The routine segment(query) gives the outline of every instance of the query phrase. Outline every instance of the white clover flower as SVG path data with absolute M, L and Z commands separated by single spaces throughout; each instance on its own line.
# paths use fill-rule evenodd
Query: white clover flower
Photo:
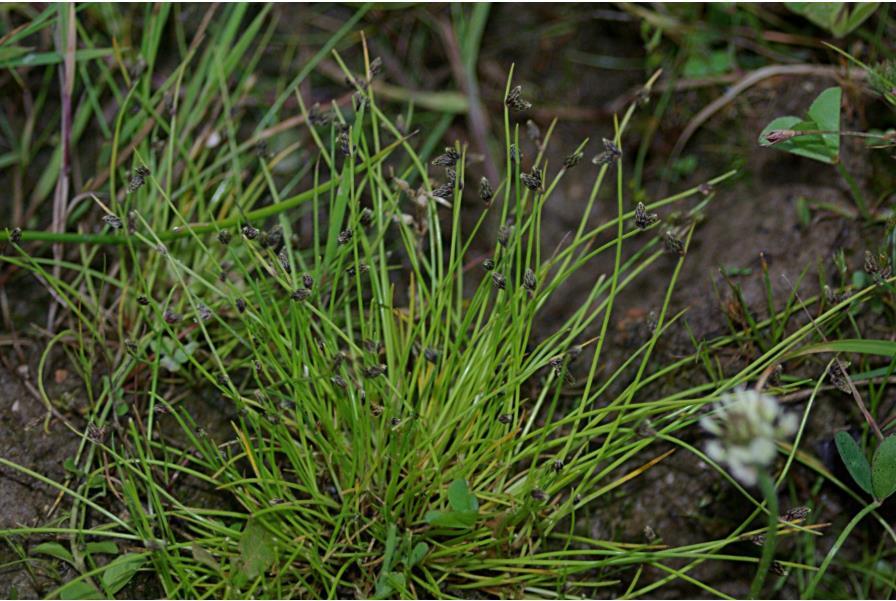
M 750 389 L 738 389 L 722 396 L 713 414 L 701 418 L 700 423 L 705 430 L 717 437 L 706 445 L 707 455 L 715 461 L 726 464 L 735 478 L 745 485 L 750 486 L 756 483 L 759 471 L 769 467 L 775 458 L 777 441 L 789 438 L 798 429 L 798 418 L 796 414 L 783 412 L 776 398 Z

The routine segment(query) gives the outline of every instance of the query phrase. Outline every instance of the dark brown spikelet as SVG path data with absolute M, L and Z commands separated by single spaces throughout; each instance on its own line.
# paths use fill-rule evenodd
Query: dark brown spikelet
M 887 255 L 881 252 L 877 257 L 871 251 L 865 251 L 864 269 L 872 278 L 876 283 L 880 284 L 890 276 L 892 272 Z
M 386 366 L 382 364 L 378 365 L 372 366 L 365 368 L 362 372 L 363 376 L 370 379 L 378 377 L 386 372 Z
M 445 171 L 446 175 L 446 180 L 453 188 L 456 183 L 459 190 L 463 190 L 463 181 L 458 181 L 457 176 L 456 170 L 452 167 L 446 167 Z
M 548 502 L 549 498 L 548 494 L 543 491 L 539 489 L 533 489 L 530 494 L 533 499 L 539 502 Z
M 506 101 L 506 105 L 511 109 L 517 111 L 524 111 L 529 109 L 533 106 L 531 103 L 522 98 L 522 89 L 520 85 L 518 85 L 512 89 L 507 96 Z
M 444 153 L 436 157 L 431 164 L 434 166 L 453 167 L 460 158 L 460 154 L 454 147 L 446 147 Z
M 432 196 L 447 200 L 453 197 L 454 191 L 454 182 L 447 182 L 433 189 Z
M 486 203 L 490 203 L 493 197 L 493 190 L 489 181 L 486 177 L 482 177 L 480 181 L 479 190 L 479 196 L 482 201 Z
M 502 273 L 498 272 L 493 272 L 492 277 L 493 285 L 498 289 L 503 291 L 506 287 L 506 279 Z
M 353 266 L 349 266 L 346 270 L 347 274 L 352 277 L 356 275 L 356 273 L 365 273 L 369 271 L 368 265 L 364 263 L 360 263 L 357 267 Z
M 167 307 L 163 315 L 164 320 L 169 324 L 173 324 L 178 322 L 183 318 L 180 314 L 174 311 Z
M 805 519 L 809 515 L 810 511 L 808 507 L 802 506 L 798 506 L 785 511 L 781 516 L 781 520 L 788 522 L 796 522 Z
M 604 151 L 597 155 L 593 160 L 594 164 L 602 166 L 618 161 L 622 156 L 622 150 L 612 141 L 603 137 Z
M 149 177 L 150 173 L 149 169 L 144 166 L 139 166 L 134 171 L 129 181 L 127 191 L 130 193 L 134 192 L 144 185 L 147 177 Z
M 563 460 L 559 459 L 554 459 L 556 460 L 552 461 L 551 467 L 554 472 L 559 472 L 563 469 L 564 465 L 564 464 Z
M 498 229 L 497 239 L 499 244 L 506 247 L 509 241 L 512 231 L 512 226 L 507 225 L 503 225 Z
M 257 238 L 259 234 L 259 230 L 252 226 L 247 224 L 242 227 L 242 232 L 245 238 L 250 239 L 248 240 L 253 240 Z
M 106 426 L 99 427 L 92 423 L 87 426 L 86 432 L 87 438 L 96 444 L 100 444 L 104 442 L 106 438 L 108 431 Z
M 111 214 L 107 214 L 102 217 L 102 220 L 114 230 L 120 230 L 123 226 L 121 219 L 116 216 Z
M 220 243 L 225 246 L 229 244 L 232 238 L 232 236 L 230 232 L 226 230 L 222 230 L 218 232 L 217 238 Z
M 304 274 L 302 277 L 302 282 L 304 287 L 308 289 L 312 289 L 314 284 L 314 277 L 309 274 Z
M 658 221 L 658 215 L 655 213 L 648 213 L 646 207 L 642 202 L 638 202 L 635 210 L 635 214 L 634 218 L 636 227 L 642 230 L 647 228 Z
M 261 232 L 260 244 L 264 248 L 270 248 L 277 252 L 280 250 L 284 243 L 284 237 L 282 227 L 278 225 L 274 225 L 270 230 Z
M 150 300 L 144 295 L 141 295 L 137 297 L 137 303 L 142 306 L 147 306 L 150 304 Z
M 351 241 L 353 237 L 353 232 L 351 228 L 346 228 L 339 233 L 337 239 L 337 244 L 344 245 Z
M 664 242 L 666 250 L 676 254 L 681 257 L 685 256 L 686 252 L 683 241 L 674 234 L 671 230 L 667 230 L 664 236 Z
M 347 389 L 347 383 L 343 377 L 339 375 L 335 375 L 331 377 L 331 382 L 338 387 L 342 389 Z
M 438 360 L 439 356 L 439 352 L 435 349 L 431 347 L 429 347 L 424 350 L 424 358 L 429 362 L 435 364 Z
M 291 293 L 291 299 L 295 301 L 300 302 L 307 300 L 311 296 L 311 291 L 306 288 L 300 288 Z
M 323 111 L 317 102 L 310 110 L 308 114 L 308 119 L 311 124 L 317 126 L 322 126 L 328 124 L 332 119 L 332 115 L 328 112 Z
M 570 169 L 576 166 L 584 156 L 584 153 L 580 151 L 572 151 L 564 160 L 563 165 L 565 169 Z
M 382 73 L 383 67 L 383 60 L 379 57 L 375 57 L 370 63 L 369 70 L 370 80 L 378 76 Z
M 352 157 L 352 151 L 350 138 L 348 132 L 343 131 L 338 135 L 337 140 L 341 153 L 346 157 Z
M 497 419 L 499 423 L 506 424 L 510 424 L 512 421 L 512 415 L 508 414 L 500 414 Z
M 523 287 L 531 293 L 536 289 L 537 285 L 537 280 L 535 274 L 533 270 L 528 267 L 525 271 L 523 279 Z
M 11 232 L 9 237 L 10 241 L 14 244 L 20 244 L 22 240 L 22 229 L 19 227 L 15 227 Z
M 536 191 L 540 189 L 542 184 L 542 172 L 537 168 L 533 167 L 530 173 L 521 173 L 520 178 L 523 183 L 529 190 Z
M 213 314 L 212 310 L 204 304 L 200 304 L 197 308 L 197 317 L 196 321 L 207 321 L 212 318 Z
M 851 393 L 851 389 L 846 369 L 849 364 L 843 361 L 841 368 L 841 362 L 836 361 L 831 365 L 829 373 L 831 382 L 836 388 L 845 393 L 849 394 Z
M 489 258 L 490 259 L 485 259 L 483 262 L 483 268 L 487 271 L 492 271 L 495 267 L 495 263 L 493 259 Z
M 374 213 L 370 208 L 364 207 L 360 213 L 359 220 L 363 227 L 369 227 L 373 224 L 374 220 Z
M 286 247 L 283 247 L 277 255 L 278 261 L 280 264 L 282 269 L 287 273 L 291 273 L 292 267 L 290 261 L 289 253 L 287 251 Z
M 509 148 L 509 153 L 511 161 L 516 164 L 520 163 L 524 157 L 522 150 L 514 144 L 511 144 Z
M 236 301 L 236 307 L 239 313 L 244 313 L 247 307 L 247 304 L 245 300 L 239 297 Z

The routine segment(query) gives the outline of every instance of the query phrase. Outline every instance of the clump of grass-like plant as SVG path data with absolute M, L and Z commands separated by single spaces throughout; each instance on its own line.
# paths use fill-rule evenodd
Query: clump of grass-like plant
M 559 167 L 546 162 L 554 125 L 547 129 L 537 155 L 519 157 L 521 142 L 514 112 L 530 105 L 510 76 L 505 90 L 503 166 L 500 182 L 469 178 L 466 145 L 457 142 L 431 163 L 430 151 L 440 138 L 399 127 L 379 105 L 374 88 L 375 61 L 365 60 L 362 74 L 353 73 L 333 54 L 355 88 L 351 104 L 309 108 L 296 96 L 314 151 L 299 151 L 297 142 L 267 151 L 265 131 L 240 144 L 230 119 L 253 64 L 242 65 L 245 39 L 259 33 L 264 11 L 231 50 L 241 13 L 235 12 L 217 33 L 225 37 L 205 55 L 186 55 L 181 69 L 156 90 L 136 85 L 120 110 L 111 147 L 132 140 L 132 164 L 120 167 L 112 151 L 107 189 L 84 200 L 104 215 L 102 232 L 13 232 L 12 254 L 2 259 L 42 278 L 70 313 L 67 327 L 49 338 L 41 364 L 60 345 L 70 353 L 85 383 L 88 406 L 81 446 L 64 483 L 1 461 L 61 490 L 65 516 L 41 529 L 21 528 L 2 533 L 59 536 L 36 550 L 73 565 L 77 573 L 54 593 L 60 596 L 115 595 L 139 570 L 151 571 L 167 597 L 332 597 L 592 596 L 604 586 L 636 598 L 679 578 L 716 595 L 721 593 L 687 574 L 708 559 L 760 564 L 758 555 L 732 555 L 724 547 L 758 533 L 748 528 L 766 507 L 731 479 L 755 512 L 727 537 L 687 546 L 588 538 L 576 529 L 577 518 L 595 510 L 614 491 L 681 448 L 722 469 L 681 435 L 697 422 L 701 408 L 748 381 L 763 380 L 784 357 L 799 357 L 798 345 L 873 293 L 865 289 L 818 314 L 813 323 L 784 332 L 792 307 L 742 332 L 708 342 L 686 358 L 660 366 L 654 360 L 655 343 L 678 317 L 668 310 L 697 220 L 725 176 L 635 208 L 625 198 L 622 151 L 635 103 L 614 123 L 593 163 L 580 163 L 587 139 Z M 646 340 L 613 372 L 602 369 L 619 294 L 657 264 L 668 268 L 668 287 Z M 593 182 L 577 226 L 556 250 L 543 248 L 542 211 L 571 169 L 591 169 Z M 732 374 L 714 366 L 707 353 L 762 331 L 775 332 L 760 354 Z M 544 310 L 576 273 L 595 274 L 585 297 L 545 331 Z M 164 105 L 166 93 L 179 100 L 166 119 L 154 113 L 161 152 L 140 136 L 140 120 L 128 111 L 128 99 L 147 109 Z M 199 397 L 212 398 L 225 410 L 229 428 L 224 434 L 190 414 Z M 29 242 L 79 243 L 80 253 L 62 260 L 26 253 Z M 658 394 L 659 384 L 703 363 L 706 382 Z M 770 496 L 794 461 L 811 400 L 785 466 L 768 485 Z M 673 226 L 652 212 L 693 198 Z M 302 167 L 282 185 L 282 165 L 299 154 Z M 604 223 L 591 225 L 599 198 L 613 207 Z M 181 77 L 196 60 L 204 66 L 181 92 Z M 612 270 L 593 273 L 597 256 L 611 257 Z M 657 568 L 667 576 L 640 581 L 644 566 Z M 220 153 L 210 150 L 208 130 L 224 139 Z M 310 236 L 299 236 L 299 222 L 310 223 Z M 197 502 L 195 487 L 214 493 Z M 48 411 L 59 414 L 44 391 Z M 111 563 L 96 557 L 117 552 Z M 770 565 L 771 543 L 761 565 Z

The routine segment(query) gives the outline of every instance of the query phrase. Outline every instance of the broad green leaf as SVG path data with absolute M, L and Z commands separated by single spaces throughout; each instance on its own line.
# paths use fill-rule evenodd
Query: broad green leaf
M 838 157 L 825 142 L 824 138 L 820 135 L 810 135 L 809 134 L 774 143 L 774 148 L 830 164 L 836 163 Z M 772 146 L 767 137 L 771 132 L 784 130 L 809 131 L 820 129 L 814 122 L 803 121 L 796 117 L 789 116 L 776 118 L 764 128 L 759 137 L 759 143 L 763 146 Z
M 46 542 L 38 545 L 31 549 L 31 554 L 41 554 L 48 555 L 67 562 L 71 564 L 74 564 L 73 556 L 69 550 L 59 543 L 53 542 Z
M 478 512 L 470 511 L 461 512 L 451 511 L 446 512 L 440 511 L 428 511 L 424 517 L 425 521 L 434 526 L 450 528 L 459 528 L 464 529 L 472 527 L 475 523 L 478 516 Z
M 829 31 L 836 37 L 842 37 L 854 30 L 877 10 L 879 3 L 812 2 L 790 2 L 785 4 L 789 10 L 806 18 L 813 23 Z
M 842 460 L 853 479 L 861 489 L 870 494 L 872 489 L 871 468 L 862 450 L 850 434 L 845 431 L 836 432 L 835 441 L 838 452 Z
M 874 495 L 878 500 L 883 501 L 896 491 L 896 435 L 892 435 L 880 443 L 873 456 L 871 470 L 871 482 Z
M 470 492 L 467 483 L 464 479 L 455 479 L 448 488 L 448 498 L 449 504 L 455 512 L 477 512 L 479 507 L 478 502 L 474 494 Z
M 240 556 L 240 572 L 249 580 L 253 580 L 269 568 L 275 558 L 273 544 L 270 534 L 258 520 L 249 520 L 241 536 L 239 544 Z
M 96 588 L 83 580 L 75 580 L 66 584 L 57 590 L 56 593 L 59 599 L 68 600 L 104 599 L 105 595 L 101 594 Z
M 194 540 L 191 544 L 191 550 L 193 558 L 197 560 L 198 562 L 203 564 L 216 570 L 220 567 L 218 563 L 211 554 L 206 549 L 202 547 Z
M 398 591 L 400 592 L 404 590 L 406 585 L 406 579 L 403 574 L 396 572 L 386 572 L 377 580 L 374 597 L 376 599 L 383 599 L 396 597 L 393 592 Z
M 835 156 L 839 156 L 839 146 L 840 118 L 842 95 L 841 87 L 831 87 L 820 93 L 813 102 L 808 111 L 809 118 L 820 130 L 831 131 L 836 133 L 822 135 L 825 145 L 831 149 Z
M 704 53 L 698 52 L 692 53 L 687 60 L 683 68 L 684 75 L 688 77 L 704 77 L 723 74 L 731 70 L 734 66 L 731 54 L 726 50 L 716 50 Z
M 83 475 L 83 471 L 79 469 L 73 458 L 69 457 L 64 460 L 62 465 L 65 470 L 71 473 L 78 475 Z
M 104 587 L 110 595 L 114 595 L 126 585 L 140 569 L 147 560 L 147 556 L 141 554 L 129 553 L 118 557 L 109 563 L 106 568 L 102 573 L 102 582 Z
M 425 557 L 429 550 L 428 543 L 421 542 L 416 544 L 410 553 L 406 561 L 406 566 L 411 567 L 419 563 Z
M 839 161 L 840 107 L 842 92 L 837 86 L 823 91 L 813 102 L 808 111 L 808 118 L 804 120 L 793 116 L 786 116 L 777 118 L 767 125 L 760 134 L 759 143 L 763 146 L 773 146 L 778 149 L 833 165 Z M 824 131 L 833 133 L 797 135 L 776 142 L 768 136 L 773 132 L 785 132 L 790 130 L 797 132 L 804 131 Z

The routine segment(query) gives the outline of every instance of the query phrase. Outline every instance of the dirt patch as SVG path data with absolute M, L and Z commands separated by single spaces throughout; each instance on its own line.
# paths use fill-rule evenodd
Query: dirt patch
M 0 424 L 3 434 L 0 438 L 0 457 L 34 471 L 54 481 L 62 482 L 66 474 L 62 465 L 64 460 L 74 455 L 78 442 L 77 437 L 55 420 L 51 420 L 49 433 L 44 430 L 45 406 L 23 385 L 21 377 L 0 366 Z M 4 483 L 0 488 L 0 529 L 7 529 L 45 525 L 58 496 L 58 490 L 17 470 L 0 465 L 0 479 Z M 33 577 L 18 563 L 20 559 L 8 544 L 0 548 L 0 565 L 6 566 L 0 574 L 0 598 L 30 598 L 42 596 L 52 584 L 36 570 Z

